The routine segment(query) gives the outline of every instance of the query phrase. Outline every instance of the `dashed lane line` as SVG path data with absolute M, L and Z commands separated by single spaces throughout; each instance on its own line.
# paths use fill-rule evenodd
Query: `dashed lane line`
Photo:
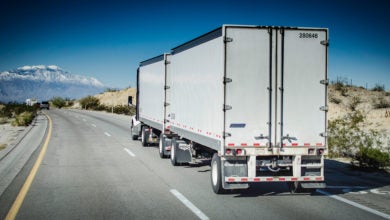
M 386 219 L 390 219 L 390 215 L 387 214 L 368 207 L 355 202 L 349 200 L 336 195 L 334 195 L 325 191 L 317 189 L 317 192 L 339 201 L 343 202 L 358 208 L 371 213 L 382 217 Z
M 135 154 L 133 152 L 126 148 L 124 148 L 124 149 L 130 156 L 135 157 Z
M 202 220 L 207 220 L 210 218 L 207 216 L 198 208 L 183 195 L 178 191 L 175 189 L 171 189 L 170 192 L 178 199 L 188 208 L 196 215 L 197 215 L 198 218 Z
M 105 135 L 109 137 L 111 137 L 111 135 L 109 133 L 105 132 L 104 133 Z

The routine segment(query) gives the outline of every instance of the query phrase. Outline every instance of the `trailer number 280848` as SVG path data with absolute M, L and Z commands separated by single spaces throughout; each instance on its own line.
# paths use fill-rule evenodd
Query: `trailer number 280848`
M 299 38 L 318 38 L 318 34 L 316 33 L 306 33 L 300 32 L 299 34 Z

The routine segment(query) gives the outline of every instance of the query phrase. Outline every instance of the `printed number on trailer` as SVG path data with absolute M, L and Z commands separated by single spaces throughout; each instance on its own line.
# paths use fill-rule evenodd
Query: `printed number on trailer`
M 318 38 L 318 34 L 316 33 L 301 33 L 303 32 L 299 33 L 299 38 Z

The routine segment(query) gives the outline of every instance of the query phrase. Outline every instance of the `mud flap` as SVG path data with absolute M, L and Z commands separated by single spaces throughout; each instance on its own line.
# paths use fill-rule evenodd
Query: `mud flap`
M 222 160 L 222 185 L 224 189 L 245 189 L 249 188 L 249 184 L 247 183 L 231 183 L 225 182 L 225 177 L 232 177 L 230 176 L 238 177 L 236 176 L 247 177 L 248 175 L 248 171 L 247 160 L 231 160 L 226 159 Z
M 188 163 L 192 162 L 192 156 L 190 148 L 188 144 L 187 144 L 183 141 L 176 141 L 176 149 L 175 147 L 176 153 L 175 151 L 176 157 L 176 162 L 179 163 Z

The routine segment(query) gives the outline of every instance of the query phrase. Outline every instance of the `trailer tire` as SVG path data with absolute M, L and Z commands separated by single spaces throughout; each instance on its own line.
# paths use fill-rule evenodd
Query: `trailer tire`
M 177 144 L 176 140 L 178 139 L 173 139 L 172 142 L 171 152 L 170 155 L 170 159 L 173 166 L 177 166 L 179 165 L 177 161 L 177 154 L 176 156 L 177 150 Z
M 131 128 L 131 134 L 132 140 L 138 140 L 139 135 L 138 134 L 134 134 L 133 132 L 133 128 Z
M 226 190 L 223 188 L 222 183 L 222 178 L 221 161 L 221 157 L 219 157 L 217 153 L 214 153 L 211 163 L 211 183 L 213 191 L 217 194 L 221 194 L 226 193 Z
M 160 158 L 167 158 L 167 155 L 165 154 L 165 150 L 164 150 L 166 146 L 165 145 L 165 136 L 162 134 L 161 134 L 159 142 L 159 152 Z
M 147 145 L 148 147 L 148 142 L 147 142 L 149 134 L 148 129 L 145 127 L 143 127 L 141 131 L 141 140 L 142 146 L 146 147 Z
M 289 182 L 287 183 L 288 185 L 288 187 L 291 193 L 293 194 L 301 192 L 301 187 L 299 182 L 297 181 L 293 182 Z

